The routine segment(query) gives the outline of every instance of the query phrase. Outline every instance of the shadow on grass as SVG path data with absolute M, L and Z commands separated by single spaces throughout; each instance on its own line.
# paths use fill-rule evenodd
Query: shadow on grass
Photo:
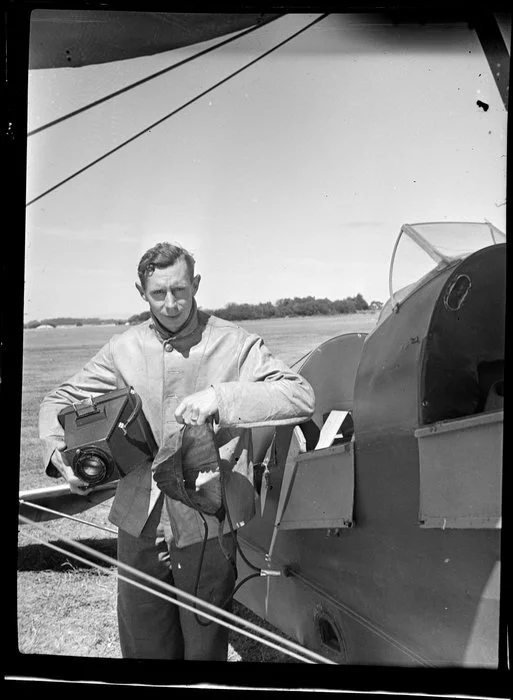
M 20 544 L 18 551 L 18 571 L 35 573 L 47 571 L 64 573 L 72 569 L 76 571 L 88 572 L 92 568 L 71 557 L 51 549 L 42 544 L 31 543 L 24 545 Z M 237 656 L 237 661 L 277 663 L 293 663 L 294 659 L 287 655 L 264 645 L 239 633 L 231 631 L 229 640 L 232 648 Z M 93 538 L 79 539 L 79 542 L 100 553 L 116 558 L 116 539 L 110 538 L 101 539 Z M 281 636 L 285 635 L 238 602 L 234 601 L 232 610 L 234 614 L 257 625 L 274 632 Z M 55 538 L 48 542 L 89 559 L 88 556 L 59 539 Z M 113 571 L 115 567 L 98 560 L 98 563 Z
M 44 570 L 61 571 L 71 563 L 75 569 L 90 569 L 87 565 L 70 556 L 65 555 L 41 544 L 31 544 L 23 545 L 18 546 L 18 570 L 35 572 Z M 86 545 L 92 549 L 113 558 L 117 557 L 117 542 L 115 538 L 98 539 L 94 538 L 80 539 L 80 544 Z M 87 554 L 58 539 L 49 542 L 85 558 L 90 558 Z M 100 560 L 96 560 L 100 565 L 113 569 L 113 566 Z

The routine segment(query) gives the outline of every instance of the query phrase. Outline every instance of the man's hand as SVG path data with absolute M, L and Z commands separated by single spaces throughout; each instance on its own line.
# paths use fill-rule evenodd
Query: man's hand
M 177 422 L 189 425 L 203 425 L 209 417 L 217 413 L 218 409 L 218 404 L 216 394 L 212 386 L 208 389 L 198 392 L 187 397 L 181 402 L 175 411 L 175 417 Z
M 82 495 L 86 495 L 91 492 L 92 488 L 88 484 L 77 477 L 70 466 L 65 462 L 62 453 L 62 451 L 66 449 L 66 444 L 61 440 L 55 440 L 55 449 L 51 457 L 51 462 L 66 480 L 68 483 L 71 492 Z

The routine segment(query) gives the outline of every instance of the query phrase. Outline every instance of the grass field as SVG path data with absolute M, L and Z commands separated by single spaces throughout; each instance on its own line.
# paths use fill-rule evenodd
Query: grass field
M 18 590 L 18 646 L 22 653 L 99 657 L 120 657 L 116 617 L 116 575 L 114 569 L 101 572 L 91 569 L 34 541 L 30 535 L 41 536 L 34 527 L 25 525 L 20 528 Z M 47 329 L 25 331 L 21 429 L 20 490 L 59 484 L 45 476 L 41 461 L 37 427 L 37 415 L 40 402 L 46 393 L 74 373 L 115 333 L 125 331 L 122 326 Z M 376 314 L 356 314 L 346 316 L 276 319 L 242 322 L 242 326 L 261 335 L 273 353 L 291 365 L 325 340 L 342 333 L 370 331 L 375 326 Z M 42 539 L 57 544 L 61 536 L 77 540 L 112 556 L 116 557 L 116 536 L 94 528 L 63 519 L 50 522 L 52 535 L 43 534 Z M 289 662 L 290 657 L 255 642 L 242 635 L 230 633 L 229 661 Z M 110 501 L 87 511 L 83 517 L 92 523 L 113 528 L 108 521 Z M 234 613 L 259 625 L 262 621 L 241 605 L 235 602 Z

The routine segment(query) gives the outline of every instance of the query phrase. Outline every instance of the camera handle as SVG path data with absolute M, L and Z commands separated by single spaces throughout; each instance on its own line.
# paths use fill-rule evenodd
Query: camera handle
M 131 386 L 130 388 L 130 392 L 135 398 L 135 405 L 132 412 L 128 418 L 125 422 L 119 422 L 117 427 L 121 430 L 124 436 L 128 435 L 127 434 L 127 429 L 130 425 L 135 419 L 138 415 L 142 407 L 142 402 L 139 396 Z

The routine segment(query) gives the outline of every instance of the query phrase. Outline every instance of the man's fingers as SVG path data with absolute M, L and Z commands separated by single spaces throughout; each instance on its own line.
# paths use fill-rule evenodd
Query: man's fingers
M 202 425 L 206 423 L 209 418 L 211 414 L 209 412 L 205 411 L 200 411 L 195 417 L 193 413 L 193 419 L 195 419 L 195 424 L 200 425 Z
M 87 495 L 92 491 L 92 487 L 88 486 L 83 486 L 79 484 L 72 483 L 71 481 L 68 481 L 68 486 L 69 484 L 70 491 L 78 495 L 86 496 Z
M 69 466 L 65 460 L 64 456 L 60 450 L 61 448 L 57 447 L 52 454 L 51 459 L 52 464 L 60 471 L 62 471 L 62 468 Z
M 179 405 L 175 411 L 175 419 L 176 419 L 178 423 L 183 423 L 185 422 L 183 416 L 185 410 L 185 406 L 183 400 Z
M 87 495 L 92 489 L 90 485 L 77 477 L 72 469 L 64 460 L 62 453 L 57 448 L 52 455 L 51 462 L 58 470 L 62 476 L 67 482 L 72 492 L 82 495 Z
M 204 424 L 209 414 L 206 412 L 193 407 L 187 407 L 181 416 L 181 422 L 182 422 L 188 425 L 200 425 Z
M 178 422 L 188 424 L 196 423 L 199 417 L 200 413 L 199 409 L 194 406 L 194 403 L 187 399 L 178 406 L 175 412 L 175 417 Z
M 70 490 L 74 493 L 81 495 L 86 495 L 91 492 L 92 488 L 91 486 L 77 477 L 75 475 L 69 467 L 69 472 L 65 477 L 68 483 Z
M 175 411 L 175 417 L 177 422 L 192 425 L 203 425 L 209 417 L 217 412 L 218 408 L 216 394 L 212 387 L 185 398 L 179 405 Z

